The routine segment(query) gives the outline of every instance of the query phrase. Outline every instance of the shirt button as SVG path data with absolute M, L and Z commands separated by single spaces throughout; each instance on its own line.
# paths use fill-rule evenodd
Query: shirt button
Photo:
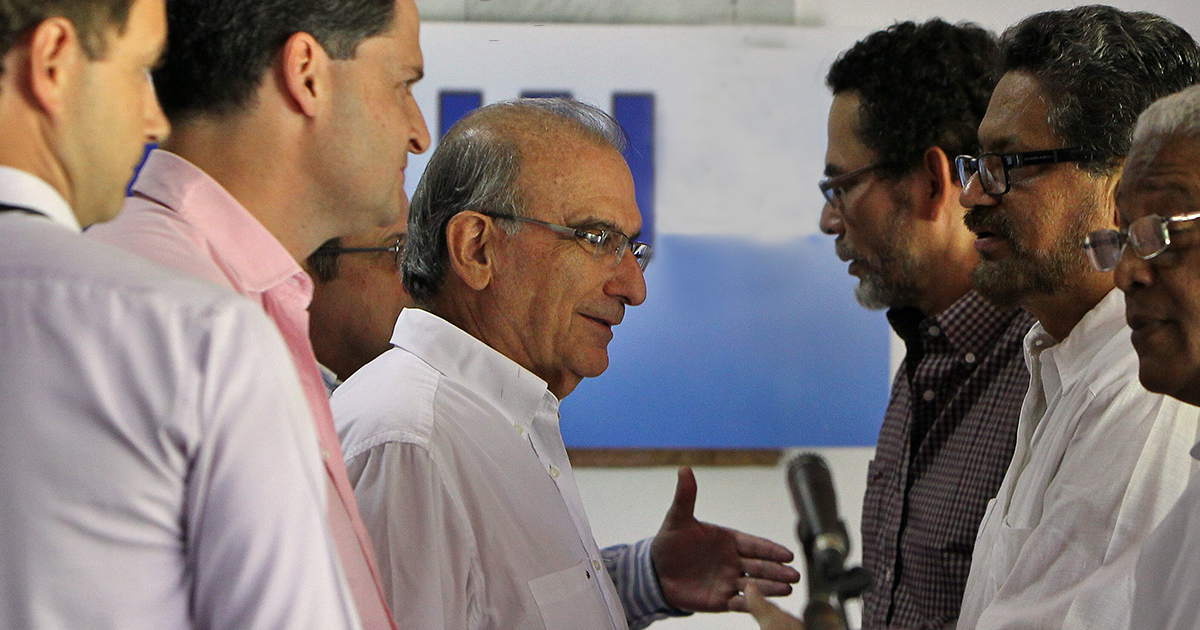
M 331 455 L 329 449 L 325 448 L 321 448 L 321 455 L 322 461 L 328 461 Z
M 1043 345 L 1043 341 L 1040 339 L 1036 340 L 1035 339 L 1034 345 L 1038 347 L 1044 346 Z
M 974 364 L 976 361 L 976 356 L 972 353 L 968 352 L 964 357 L 965 362 L 969 364 Z
M 560 469 L 555 465 L 549 465 L 549 473 L 551 477 L 557 479 L 560 475 Z
M 930 326 L 928 330 L 928 334 L 935 337 L 941 334 L 940 328 L 936 326 Z
M 592 562 L 593 568 L 598 571 L 601 569 L 601 565 L 600 561 L 596 560 L 593 559 Z
M 922 395 L 923 399 L 927 402 L 933 401 L 935 397 L 935 392 L 932 390 L 927 390 Z
M 524 433 L 524 429 L 522 426 L 518 425 L 514 425 L 514 427 L 519 435 L 523 435 Z

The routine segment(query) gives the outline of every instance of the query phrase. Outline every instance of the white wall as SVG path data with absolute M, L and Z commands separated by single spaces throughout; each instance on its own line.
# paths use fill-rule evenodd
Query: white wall
M 971 20 L 998 31 L 1035 12 L 1092 3 L 1088 2 L 1056 2 L 1045 0 L 1009 0 L 1002 2 L 975 0 L 788 0 L 416 0 L 423 19 L 434 21 L 566 22 L 581 23 L 664 24 L 756 24 L 795 25 L 854 29 L 865 34 L 900 20 L 923 20 L 936 16 L 952 21 Z M 1200 10 L 1194 0 L 1108 0 L 1104 2 L 1123 9 L 1155 12 L 1176 21 L 1193 33 L 1200 31 Z
M 785 481 L 786 463 L 796 451 L 791 451 L 775 467 L 699 468 L 695 470 L 699 489 L 696 506 L 696 518 L 769 538 L 787 546 L 799 555 L 795 531 L 796 517 Z M 633 541 L 654 535 L 673 496 L 676 473 L 674 467 L 628 469 L 596 468 L 576 469 L 576 478 L 598 543 L 602 546 Z M 860 562 L 861 501 L 865 488 L 867 465 L 874 452 L 872 448 L 824 448 L 803 450 L 820 453 L 827 460 L 833 474 L 840 512 L 852 537 L 852 562 Z M 701 614 L 657 623 L 652 627 L 664 630 L 750 630 L 758 627 L 747 614 Z M 776 600 L 785 609 L 798 614 L 806 600 L 804 582 L 791 597 Z M 799 559 L 794 565 L 803 573 L 803 560 Z

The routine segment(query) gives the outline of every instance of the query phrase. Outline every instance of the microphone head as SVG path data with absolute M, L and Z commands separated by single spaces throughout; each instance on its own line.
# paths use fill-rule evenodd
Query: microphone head
M 791 460 L 787 466 L 788 484 L 798 516 L 797 533 L 805 553 L 810 579 L 810 589 L 825 590 L 827 584 L 837 580 L 844 571 L 844 563 L 850 547 L 848 536 L 843 522 L 838 516 L 836 497 L 829 468 L 822 457 L 813 453 L 802 453 Z

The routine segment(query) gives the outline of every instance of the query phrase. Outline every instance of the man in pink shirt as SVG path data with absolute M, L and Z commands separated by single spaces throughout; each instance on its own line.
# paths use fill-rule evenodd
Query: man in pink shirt
M 324 388 L 308 337 L 308 312 L 313 283 L 298 264 L 326 240 L 390 223 L 405 209 L 403 174 L 408 152 L 421 153 L 429 143 L 428 133 L 410 89 L 424 74 L 414 0 L 175 0 L 168 9 L 168 53 L 152 78 L 174 132 L 171 138 L 149 156 L 118 219 L 88 234 L 179 270 L 233 288 L 261 305 L 285 338 L 315 422 L 328 484 L 330 528 L 364 628 L 393 628 L 382 596 L 373 552 L 347 478 Z

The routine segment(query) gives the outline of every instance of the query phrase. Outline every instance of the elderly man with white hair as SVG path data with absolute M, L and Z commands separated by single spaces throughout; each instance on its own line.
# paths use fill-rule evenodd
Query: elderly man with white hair
M 1119 230 L 1101 230 L 1088 236 L 1088 250 L 1094 266 L 1100 270 L 1115 269 L 1115 282 L 1126 294 L 1126 320 L 1132 329 L 1131 341 L 1139 357 L 1139 379 L 1148 390 L 1200 405 L 1200 225 L 1194 222 L 1200 218 L 1200 85 L 1155 102 L 1139 119 L 1125 171 L 1116 193 Z M 1200 629 L 1200 555 L 1188 552 L 1200 546 L 1200 486 L 1194 477 L 1182 497 L 1146 542 L 1136 569 L 1131 626 L 1138 628 Z M 1200 457 L 1199 447 L 1192 449 L 1192 457 Z

